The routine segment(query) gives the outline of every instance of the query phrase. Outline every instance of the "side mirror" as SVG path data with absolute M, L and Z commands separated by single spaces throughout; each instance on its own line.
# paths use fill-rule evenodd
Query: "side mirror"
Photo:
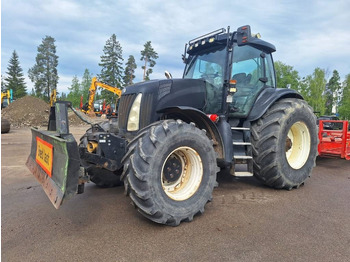
M 244 45 L 248 43 L 251 37 L 251 30 L 249 25 L 247 25 L 245 26 L 239 27 L 237 30 L 237 42 L 238 46 L 240 46 Z

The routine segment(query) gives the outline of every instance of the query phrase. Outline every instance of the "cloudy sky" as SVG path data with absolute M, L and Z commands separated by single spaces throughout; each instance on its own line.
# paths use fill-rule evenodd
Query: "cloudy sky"
M 344 0 L 285 0 L 246 1 L 214 0 L 195 1 L 181 0 L 174 1 L 144 0 L 23 0 L 1 0 L 1 74 L 5 77 L 9 60 L 13 51 L 16 50 L 26 78 L 28 91 L 34 87 L 27 76 L 28 69 L 34 65 L 38 47 L 47 34 L 55 38 L 59 60 L 58 71 L 59 75 L 58 92 L 66 92 L 75 74 L 80 78 L 86 68 L 94 75 L 99 74 L 101 69 L 98 65 L 106 41 L 114 32 L 123 49 L 124 63 L 129 55 L 133 55 L 138 65 L 135 81 L 140 81 L 142 77 L 140 53 L 146 41 L 152 41 L 152 45 L 159 56 L 151 78 L 164 78 L 164 70 L 170 71 L 174 77 L 182 77 L 183 64 L 181 58 L 185 43 L 196 37 L 223 27 L 231 26 L 231 31 L 242 25 L 249 24 L 254 33 L 259 32 L 263 39 L 274 44 L 277 50 L 273 58 L 294 67 L 302 77 L 311 74 L 316 67 L 328 70 L 330 78 L 333 69 L 338 70 L 342 78 L 350 72 L 350 0 Z

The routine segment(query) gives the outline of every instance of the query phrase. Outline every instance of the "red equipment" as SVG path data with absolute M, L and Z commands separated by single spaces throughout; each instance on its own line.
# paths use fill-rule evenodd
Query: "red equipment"
M 319 120 L 319 134 L 318 132 L 319 139 L 318 152 L 320 157 L 336 157 L 345 158 L 346 160 L 350 160 L 350 138 L 349 123 L 348 121 L 332 120 Z M 341 127 L 343 129 L 335 130 L 324 129 L 324 122 L 336 123 L 333 125 Z
M 80 109 L 84 108 L 83 107 L 83 95 L 81 95 L 80 104 Z
M 102 112 L 105 112 L 106 108 L 106 102 L 104 98 L 102 108 Z

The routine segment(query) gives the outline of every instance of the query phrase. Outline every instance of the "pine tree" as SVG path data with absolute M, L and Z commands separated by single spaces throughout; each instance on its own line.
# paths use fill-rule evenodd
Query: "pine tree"
M 66 94 L 62 92 L 60 95 L 59 100 L 66 101 L 67 101 L 67 95 Z
M 35 97 L 36 95 L 34 88 L 32 88 L 30 94 L 28 95 Z
M 6 88 L 4 80 L 2 74 L 1 76 L 1 92 L 4 92 Z
M 149 76 L 153 71 L 152 67 L 153 68 L 154 67 L 156 63 L 155 61 L 158 57 L 158 55 L 154 50 L 151 44 L 151 41 L 147 41 L 144 46 L 144 50 L 141 51 L 141 61 L 145 61 L 144 66 L 142 66 L 142 69 L 144 70 L 143 77 L 143 81 L 150 80 Z M 149 67 L 147 70 L 147 66 Z
M 79 80 L 77 76 L 74 76 L 72 80 L 72 82 L 71 87 L 68 88 L 70 92 L 69 93 L 67 96 L 67 100 L 71 102 L 74 107 L 79 107 L 81 94 L 82 94 L 81 87 Z
M 58 79 L 59 79 L 57 71 L 58 61 L 58 57 L 56 53 L 55 39 L 50 36 L 46 36 L 42 41 L 42 42 L 37 49 L 38 53 L 36 57 L 36 64 L 28 70 L 29 77 L 34 84 L 36 96 L 44 98 L 45 97 L 49 102 L 51 91 L 57 88 Z
M 14 98 L 17 99 L 22 97 L 26 95 L 27 93 L 25 81 L 25 79 L 23 75 L 23 71 L 21 67 L 19 62 L 19 58 L 15 50 L 14 50 L 8 66 L 7 69 L 8 71 L 6 72 L 7 76 L 4 80 L 6 89 L 12 89 L 13 95 Z
M 130 55 L 126 64 L 126 67 L 124 72 L 124 76 L 123 78 L 125 86 L 128 86 L 134 84 L 133 81 L 135 78 L 135 71 L 137 67 L 134 56 Z
M 340 118 L 343 119 L 350 120 L 350 74 L 348 74 L 345 78 L 345 80 L 342 85 L 342 96 L 339 107 L 339 110 L 338 110 Z
M 91 75 L 88 69 L 85 69 L 82 79 L 81 84 L 82 93 L 83 97 L 83 102 L 85 103 L 87 101 L 88 97 L 88 93 L 91 85 L 92 79 L 92 73 Z
M 334 106 L 336 111 L 337 111 L 337 106 L 340 99 L 339 93 L 341 89 L 340 77 L 338 71 L 334 69 L 333 74 L 329 81 L 327 85 L 326 92 L 326 110 L 325 114 L 330 115 L 332 114 L 332 110 Z
M 99 77 L 99 81 L 115 87 L 121 88 L 123 84 L 122 81 L 123 67 L 122 48 L 119 42 L 116 38 L 116 36 L 114 33 L 106 42 L 103 51 L 104 55 L 101 56 L 101 63 L 98 65 L 102 67 Z M 111 92 L 102 89 L 101 94 L 102 98 L 107 99 L 105 100 L 109 103 L 114 101 L 118 97 Z

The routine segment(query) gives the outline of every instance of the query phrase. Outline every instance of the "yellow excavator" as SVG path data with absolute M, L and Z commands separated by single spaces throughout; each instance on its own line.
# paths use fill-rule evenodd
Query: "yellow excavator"
M 1 109 L 7 107 L 11 102 L 12 104 L 13 98 L 13 94 L 12 89 L 8 89 L 3 92 L 1 92 Z M 2 117 L 1 120 L 1 134 L 6 133 L 8 133 L 10 130 L 10 121 Z
M 56 89 L 53 89 L 50 95 L 50 106 L 52 107 L 56 101 L 57 97 L 56 99 L 57 96 L 57 92 Z
M 9 89 L 3 92 L 1 92 L 1 108 L 7 107 L 11 102 L 12 104 L 13 96 L 12 89 Z
M 83 107 L 82 105 L 81 111 L 85 113 L 90 115 L 94 114 L 94 100 L 97 88 L 98 87 L 100 87 L 109 91 L 112 92 L 118 96 L 118 100 L 119 99 L 122 93 L 122 90 L 119 88 L 108 85 L 99 81 L 98 81 L 96 77 L 93 77 L 92 80 L 89 90 L 88 101 Z

